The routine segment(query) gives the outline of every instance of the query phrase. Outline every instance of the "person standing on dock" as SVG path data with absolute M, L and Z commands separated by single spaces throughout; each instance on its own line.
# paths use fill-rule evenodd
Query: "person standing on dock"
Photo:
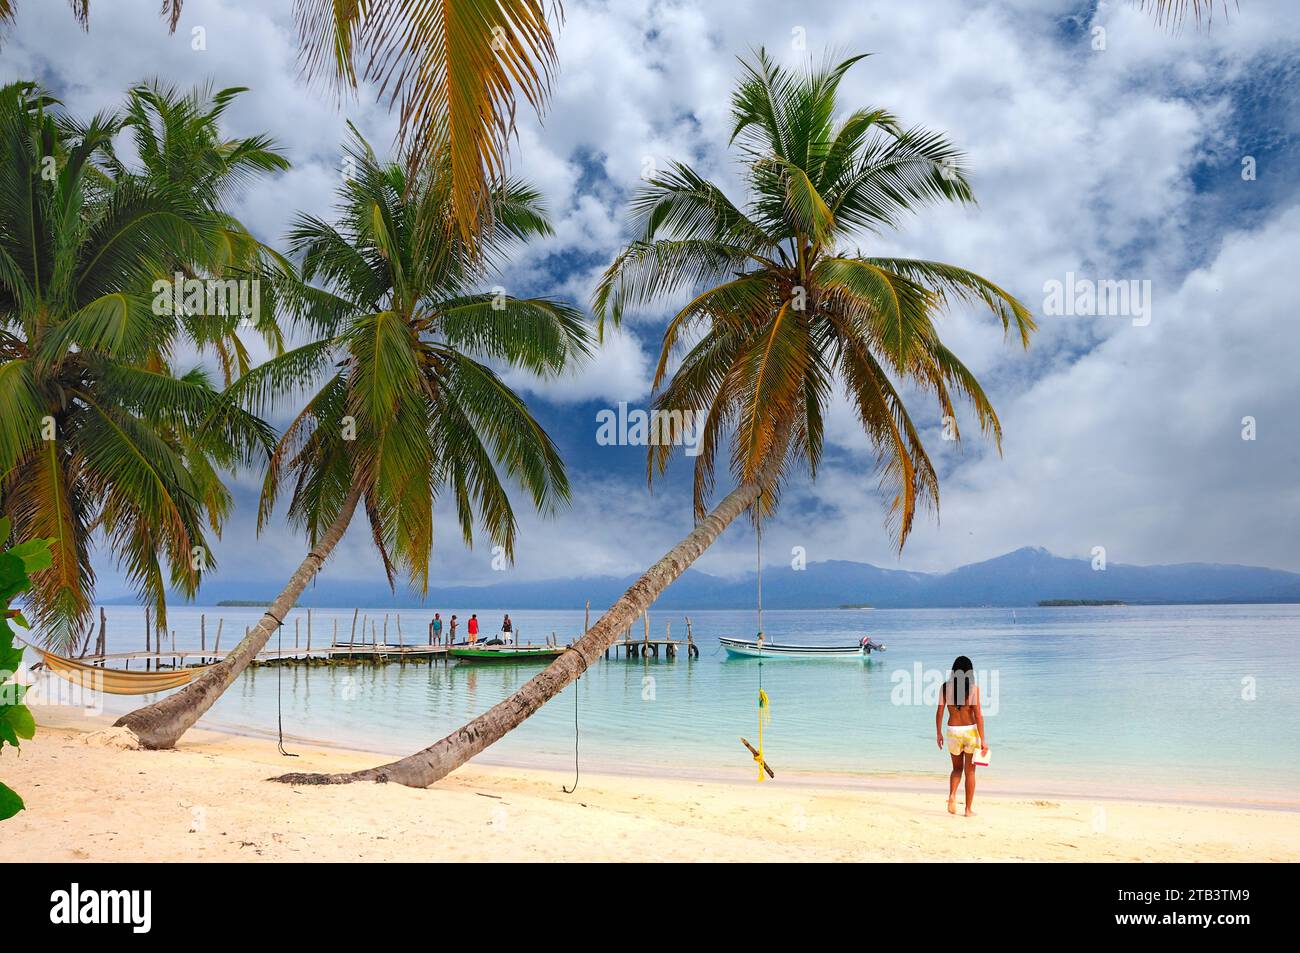
M 479 625 L 476 614 L 472 614 L 467 626 L 468 636 L 468 640 L 470 644 L 476 643 L 479 632 Z
M 501 632 L 501 638 L 506 644 L 510 644 L 513 640 L 513 625 L 507 612 L 504 616 Z
M 458 618 L 454 613 L 450 618 L 450 623 L 448 639 L 448 646 L 455 644 L 458 625 Z
M 436 612 L 432 624 L 432 644 L 441 644 L 443 624 L 439 613 Z

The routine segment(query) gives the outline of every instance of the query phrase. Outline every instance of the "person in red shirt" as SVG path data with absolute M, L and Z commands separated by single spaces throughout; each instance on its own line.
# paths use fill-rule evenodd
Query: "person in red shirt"
M 479 625 L 476 614 L 472 614 L 467 626 L 468 634 L 468 641 L 472 644 L 476 642 L 479 632 Z

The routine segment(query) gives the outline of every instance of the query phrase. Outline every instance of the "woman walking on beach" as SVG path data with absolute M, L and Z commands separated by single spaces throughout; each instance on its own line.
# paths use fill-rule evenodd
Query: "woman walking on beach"
M 945 708 L 949 711 L 947 742 L 952 765 L 949 783 L 948 812 L 956 815 L 956 794 L 959 783 L 965 777 L 965 817 L 975 816 L 972 807 L 976 783 L 974 757 L 977 751 L 987 757 L 988 745 L 980 699 L 980 695 L 971 660 L 965 656 L 959 656 L 954 661 L 947 681 L 942 688 L 936 715 L 936 729 L 938 748 L 943 749 L 945 741 L 942 720 Z

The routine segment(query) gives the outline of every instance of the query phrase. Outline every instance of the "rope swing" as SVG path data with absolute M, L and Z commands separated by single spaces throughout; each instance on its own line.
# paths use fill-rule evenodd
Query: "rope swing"
M 573 685 L 574 697 L 574 762 L 575 768 L 574 779 L 572 787 L 561 786 L 564 794 L 571 794 L 575 792 L 579 782 L 579 752 L 578 748 L 579 736 L 579 721 L 578 688 L 581 677 L 580 674 L 575 680 Z
M 581 678 L 587 672 L 588 664 L 584 656 L 576 649 L 571 644 L 567 651 L 576 653 L 579 661 L 582 665 L 582 670 L 576 674 L 573 684 L 574 700 L 574 781 L 572 787 L 561 786 L 564 794 L 571 794 L 576 791 L 579 781 L 579 687 Z
M 757 750 L 744 737 L 740 739 L 759 767 L 757 781 L 762 782 L 766 776 L 775 779 L 775 773 L 765 760 L 764 752 L 763 733 L 764 727 L 771 719 L 769 697 L 763 688 L 762 675 L 763 662 L 762 653 L 764 637 L 762 611 L 762 492 L 760 489 L 755 505 L 757 580 L 757 625 L 758 661 L 758 703 Z
M 278 656 L 276 668 L 277 674 L 277 706 L 278 750 L 281 755 L 287 757 L 298 757 L 299 755 L 286 751 L 283 744 L 282 707 L 282 670 L 284 666 L 283 651 L 283 623 L 267 610 L 266 614 L 271 616 L 277 623 L 278 646 L 277 650 Z

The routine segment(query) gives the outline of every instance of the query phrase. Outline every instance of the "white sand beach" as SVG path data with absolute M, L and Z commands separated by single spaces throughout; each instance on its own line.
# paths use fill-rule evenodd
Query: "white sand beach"
M 893 789 L 871 783 L 819 785 L 815 779 L 755 783 L 583 774 L 575 794 L 562 793 L 572 773 L 470 764 L 430 790 L 371 784 L 295 788 L 265 780 L 286 771 L 337 771 L 369 766 L 385 759 L 377 754 L 294 744 L 300 758 L 285 760 L 271 741 L 192 730 L 174 752 L 121 750 L 98 743 L 102 723 L 59 720 L 2 762 L 4 780 L 23 795 L 29 808 L 4 824 L 0 861 L 334 861 L 361 860 L 440 861 L 559 860 L 582 861 L 845 861 L 974 859 L 1025 861 L 1300 861 L 1300 828 L 1295 811 L 1136 801 L 1045 798 L 981 793 L 974 819 L 947 815 L 939 777 L 932 792 Z

